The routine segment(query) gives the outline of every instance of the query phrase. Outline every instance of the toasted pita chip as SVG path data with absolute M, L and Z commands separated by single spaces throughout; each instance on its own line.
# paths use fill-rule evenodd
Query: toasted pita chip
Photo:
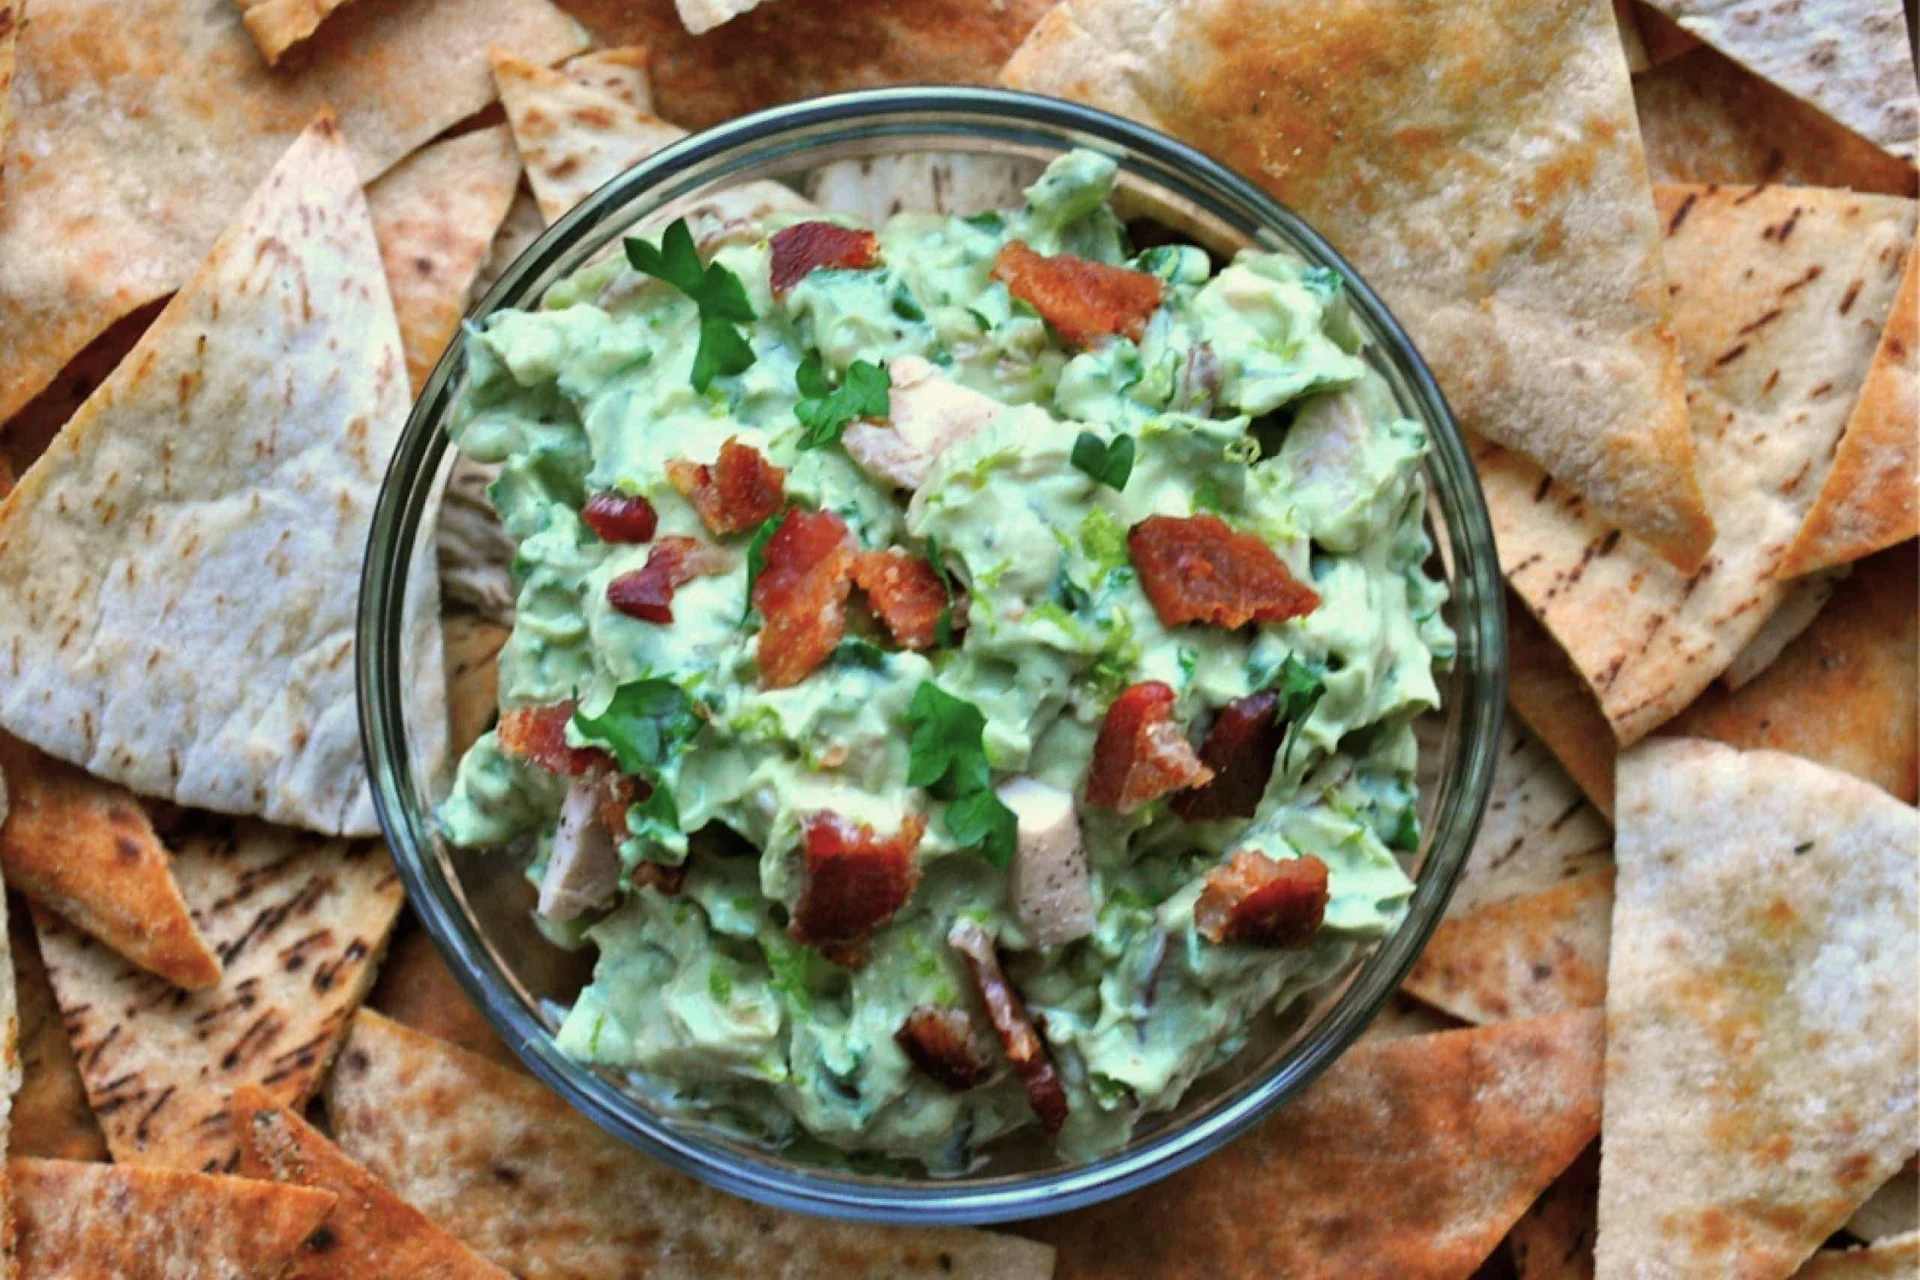
M 8 1151 L 13 1155 L 84 1161 L 106 1161 L 110 1158 L 103 1135 L 90 1109 L 24 902 L 14 901 L 8 906 L 8 934 L 15 977 L 20 1026 L 21 1085 L 13 1103 Z
M 1599 0 L 1492 0 L 1478 5 L 1209 0 L 1197 3 L 1072 0 L 1047 15 L 1005 69 L 1007 83 L 1113 109 L 1180 136 L 1250 175 L 1330 237 L 1381 292 L 1420 346 L 1463 424 L 1530 457 L 1678 565 L 1696 568 L 1714 535 L 1696 480 L 1678 359 L 1667 331 L 1659 229 L 1650 206 L 1626 71 L 1609 8 Z
M 1609 526 L 1592 505 L 1517 455 L 1485 446 L 1475 450 L 1507 580 L 1575 662 L 1619 740 L 1630 744 L 1673 716 L 1728 667 L 1785 595 L 1772 572 L 1810 506 L 1872 358 L 1914 228 L 1914 204 L 1908 200 L 1813 189 L 1663 187 L 1658 192 L 1675 303 L 1674 326 L 1686 354 L 1691 408 L 1703 477 L 1720 537 L 1708 562 L 1692 576 L 1681 573 Z
M 470 289 L 514 197 L 520 177 L 520 160 L 508 128 L 497 126 L 451 137 L 418 151 L 367 188 L 367 202 L 396 314 L 411 386 L 416 395 L 458 328 L 466 307 Z
M 584 86 L 614 97 L 635 111 L 649 115 L 653 113 L 652 93 L 646 70 L 650 51 L 644 47 L 635 47 L 595 50 L 568 60 L 559 68 L 567 77 Z
M 1613 770 L 1618 748 L 1596 698 L 1573 667 L 1570 659 L 1510 591 L 1507 611 L 1510 704 L 1527 727 L 1542 742 L 1601 815 L 1611 818 L 1613 799 Z
M 496 1032 L 441 958 L 430 937 L 417 926 L 396 936 L 366 1004 L 396 1023 L 523 1073 L 525 1068 Z
M 19 1264 L 22 1277 L 117 1276 L 265 1277 L 282 1275 L 299 1245 L 329 1211 L 335 1199 L 330 1193 L 251 1180 L 194 1173 L 28 1158 L 7 1162 L 19 1224 Z
M 1728 690 L 1737 690 L 1754 680 L 1776 661 L 1789 645 L 1813 623 L 1847 572 L 1846 565 L 1834 570 L 1819 571 L 1790 581 L 1780 602 L 1759 629 L 1735 656 L 1721 676 L 1719 683 Z
M 1911 1159 L 1906 1166 L 1878 1189 L 1849 1219 L 1845 1226 L 1848 1233 L 1864 1241 L 1879 1241 L 1920 1231 L 1920 1165 Z
M 345 1152 L 439 1224 L 500 1265 L 521 1274 L 761 1276 L 772 1273 L 850 1276 L 1045 1276 L 1051 1271 L 1052 1249 L 1014 1237 L 953 1228 L 902 1229 L 824 1220 L 755 1206 L 671 1171 L 604 1133 L 540 1083 L 363 1010 L 355 1022 L 328 1090 L 328 1109 L 336 1139 Z
M 244 25 L 268 63 L 273 66 L 287 50 L 312 35 L 326 16 L 349 0 L 234 0 L 242 8 Z
M 228 1096 L 241 1083 L 261 1084 L 277 1103 L 298 1107 L 313 1092 L 366 989 L 403 898 L 397 876 L 380 842 L 333 840 L 258 823 L 200 820 L 199 828 L 176 838 L 175 873 L 203 931 L 226 966 L 221 985 L 202 993 L 176 993 L 36 907 L 35 925 L 88 1095 L 116 1161 L 223 1173 L 236 1167 L 239 1140 L 231 1125 Z
M 765 0 L 676 0 L 676 7 L 683 24 L 688 32 L 697 35 L 716 28 L 758 7 Z
M 1513 1226 L 1507 1242 L 1518 1280 L 1593 1280 L 1596 1207 L 1599 1175 L 1599 1146 L 1589 1147 Z
M 1811 0 L 1785 5 L 1766 0 L 1647 0 L 1650 6 L 1674 18 L 1682 28 L 1892 154 L 1914 161 L 1920 142 L 1920 98 L 1901 0 Z
M 0 864 L 10 885 L 41 902 L 137 965 L 185 989 L 203 989 L 220 981 L 221 965 L 195 925 L 170 869 L 170 859 L 136 798 L 124 788 L 94 778 L 0 733 L 0 761 L 12 779 L 14 812 L 0 829 Z
M 376 831 L 360 748 L 352 662 L 359 576 L 374 499 L 409 405 L 400 345 L 363 196 L 337 126 L 322 116 L 245 206 L 198 272 L 0 507 L 0 729 L 141 793 L 338 832 Z M 434 574 L 421 571 L 410 586 L 411 723 L 429 727 L 420 749 L 431 770 L 443 747 L 433 730 L 444 723 Z
M 477 615 L 457 614 L 444 618 L 443 631 L 448 688 L 447 695 L 450 754 L 460 757 L 491 724 L 497 712 L 497 656 L 509 634 L 509 628 Z
M 1795 1273 L 1794 1280 L 1910 1280 L 1920 1269 L 1920 1233 L 1910 1233 L 1861 1248 L 1840 1250 L 1821 1250 Z
M 1916 508 L 1916 493 L 1920 486 L 1920 329 L 1920 253 L 1909 253 L 1906 269 L 1870 372 L 1847 425 L 1835 461 L 1799 533 L 1777 570 L 1781 576 L 1792 576 L 1852 560 L 1920 534 L 1920 512 Z
M 302 1244 L 296 1266 L 302 1280 L 351 1279 L 375 1275 L 445 1280 L 465 1277 L 504 1280 L 507 1275 L 434 1225 L 292 1111 L 275 1104 L 263 1090 L 248 1084 L 234 1091 L 235 1126 L 244 1136 L 240 1168 L 245 1177 L 306 1187 L 335 1194 L 339 1201 Z
M 544 0 L 391 0 L 346 6 L 315 34 L 295 71 L 277 74 L 265 66 L 232 4 L 192 0 L 74 0 L 37 9 L 21 37 L 16 126 L 6 143 L 9 190 L 0 207 L 0 332 L 9 335 L 8 359 L 0 364 L 0 422 L 11 416 L 114 319 L 186 282 L 234 213 L 316 114 L 330 102 L 338 112 L 361 179 L 370 179 L 495 97 L 485 51 L 494 44 L 536 60 L 558 59 L 583 47 L 578 28 Z
M 1598 1276 L 1784 1275 L 1806 1258 L 1913 1154 L 1920 1102 L 1920 997 L 1913 978 L 1920 961 L 1920 813 L 1864 782 L 1791 756 L 1681 738 L 1648 742 L 1622 755 L 1618 769 L 1616 902 L 1607 998 L 1606 1140 L 1602 1150 L 1597 1267 Z
M 13 111 L 10 92 L 14 72 L 19 31 L 24 22 L 25 0 L 8 0 L 0 5 L 0 200 L 4 200 L 4 185 L 7 135 L 11 124 Z
M 1771 183 L 1831 187 L 1895 195 L 1914 195 L 1918 175 L 1910 162 L 1890 154 L 1710 48 L 1700 48 L 1634 78 L 1634 94 L 1649 167 L 1656 182 L 1740 185 Z

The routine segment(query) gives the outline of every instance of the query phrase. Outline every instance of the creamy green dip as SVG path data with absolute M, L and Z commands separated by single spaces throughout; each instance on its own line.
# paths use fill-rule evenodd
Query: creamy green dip
M 774 1142 L 916 1160 L 937 1173 L 968 1169 L 989 1139 L 1035 1122 L 1021 1080 L 1007 1068 L 966 966 L 946 941 L 955 919 L 975 918 L 996 938 L 1007 975 L 1039 1022 L 1070 1104 L 1057 1147 L 1073 1159 L 1107 1153 L 1245 1043 L 1252 1031 L 1396 925 L 1412 887 L 1397 855 L 1416 848 L 1413 718 L 1438 704 L 1433 669 L 1454 655 L 1423 524 L 1425 437 L 1363 364 L 1337 276 L 1278 253 L 1245 253 L 1218 271 L 1200 249 L 1170 245 L 1135 254 L 1106 202 L 1116 170 L 1107 159 L 1081 151 L 1056 160 L 1018 209 L 963 218 L 903 213 L 876 230 L 879 266 L 815 271 L 777 299 L 769 286 L 770 233 L 812 215 L 784 213 L 704 254 L 744 286 L 751 365 L 693 388 L 702 312 L 687 293 L 614 260 L 554 285 L 538 309 L 494 314 L 467 336 L 469 375 L 451 429 L 464 452 L 502 468 L 490 495 L 516 542 L 517 621 L 498 664 L 503 709 L 573 701 L 591 721 L 625 684 L 670 681 L 699 709 L 698 732 L 657 769 L 675 821 L 641 821 L 619 847 L 620 887 L 611 905 L 547 927 L 558 942 L 597 948 L 595 975 L 568 1012 L 558 1043 L 574 1059 L 627 1072 L 664 1103 Z M 786 469 L 786 501 L 839 513 L 861 545 L 937 558 L 969 600 L 951 643 L 914 653 L 857 617 L 833 657 L 793 688 L 763 689 L 757 660 L 764 621 L 749 604 L 750 532 L 715 539 L 667 477 L 670 460 L 710 463 L 732 437 Z M 914 694 L 928 681 L 979 710 L 993 779 L 1029 778 L 1075 796 L 1091 889 L 1092 931 L 1064 944 L 1037 945 L 1009 890 L 1012 871 L 953 838 L 940 799 L 909 782 Z M 1127 815 L 1083 803 L 1091 752 L 1107 708 L 1129 684 L 1164 681 L 1191 740 L 1231 701 L 1286 682 L 1295 716 L 1253 819 L 1187 823 L 1161 798 Z M 855 361 L 897 370 L 918 356 L 941 378 L 1006 406 L 989 424 L 938 452 L 912 493 L 867 473 L 841 442 L 803 449 L 797 377 L 809 356 L 839 385 Z M 1146 516 L 1204 513 L 1261 538 L 1322 602 L 1303 618 L 1239 628 L 1163 625 L 1128 559 L 1127 530 Z M 786 927 L 803 887 L 802 824 L 822 811 L 892 834 L 914 813 L 927 816 L 913 895 L 848 969 L 791 939 Z M 1075 349 L 990 274 L 1001 246 L 1016 238 L 1036 250 L 1131 266 L 1163 281 L 1164 300 L 1139 333 Z M 1193 920 L 1207 874 L 1239 850 L 1326 863 L 1330 896 L 1317 940 L 1301 950 L 1206 940 Z M 467 753 L 440 818 L 450 840 L 471 847 L 532 841 L 534 881 L 544 878 L 566 781 L 509 754 L 490 732 Z M 609 607 L 608 582 L 647 563 L 649 546 L 604 543 L 580 518 L 590 493 L 645 496 L 660 530 L 730 547 L 731 568 L 681 585 L 666 626 Z M 928 1005 L 967 1012 L 993 1073 L 958 1093 L 919 1070 L 894 1038 L 910 1011 Z M 1111 447 L 1125 435 L 1136 455 L 1118 490 L 1073 462 L 1085 435 Z M 679 893 L 630 884 L 645 863 L 685 865 Z

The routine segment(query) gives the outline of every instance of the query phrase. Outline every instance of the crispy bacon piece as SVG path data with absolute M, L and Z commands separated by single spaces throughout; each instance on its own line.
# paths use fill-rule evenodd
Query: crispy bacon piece
M 1200 762 L 1214 773 L 1212 781 L 1178 796 L 1171 803 L 1172 810 L 1186 822 L 1252 817 L 1265 790 L 1285 734 L 1285 726 L 1277 720 L 1278 695 L 1270 689 L 1232 701 L 1219 713 L 1202 743 L 1199 754 Z
M 1214 774 L 1195 754 L 1171 714 L 1177 698 L 1171 687 L 1159 682 L 1145 682 L 1131 686 L 1109 707 L 1095 744 L 1086 795 L 1087 802 L 1127 813 L 1167 793 L 1207 784 Z
M 1024 1083 L 1032 1109 L 1040 1121 L 1042 1132 L 1050 1138 L 1056 1134 L 1067 1117 L 1068 1103 L 1063 1086 L 1046 1047 L 1020 996 L 1005 976 L 992 938 L 978 922 L 963 918 L 953 924 L 947 941 L 965 960 L 1009 1061 Z
M 641 862 L 631 871 L 630 880 L 634 892 L 649 886 L 656 888 L 665 896 L 675 896 L 681 891 L 687 870 L 686 864 L 671 866 L 649 862 Z
M 806 880 L 787 932 L 805 945 L 844 947 L 867 937 L 907 903 L 919 879 L 919 870 L 913 856 L 926 827 L 924 816 L 910 815 L 895 835 L 882 839 L 866 824 L 857 824 L 830 812 L 809 816 L 804 827 Z
M 1211 871 L 1193 912 L 1197 930 L 1214 943 L 1237 942 L 1295 950 L 1309 945 L 1321 926 L 1329 896 L 1327 866 L 1312 854 L 1281 862 L 1249 850 L 1240 850 L 1227 863 Z
M 976 1053 L 970 1020 L 962 1010 L 924 1004 L 913 1009 L 894 1036 L 895 1042 L 920 1071 L 951 1091 L 962 1092 L 972 1088 L 986 1078 L 990 1070 Z
M 1235 531 L 1213 515 L 1185 517 L 1152 516 L 1133 526 L 1128 535 L 1129 554 L 1144 590 L 1164 625 L 1171 627 L 1199 621 L 1232 630 L 1253 621 L 1280 622 L 1309 613 L 1321 603 L 1318 594 L 1295 578 L 1270 547 L 1253 535 Z
M 644 621 L 665 625 L 673 621 L 671 603 L 677 588 L 696 578 L 724 572 L 731 564 L 731 558 L 721 549 L 688 537 L 666 537 L 656 543 L 643 568 L 619 575 L 607 584 L 607 598 L 610 605 L 623 614 Z
M 824 268 L 865 269 L 877 263 L 878 240 L 874 232 L 844 227 L 821 221 L 808 221 L 785 228 L 771 236 L 771 287 L 775 297 L 781 297 L 813 271 Z
M 888 551 L 862 551 L 855 559 L 852 571 L 853 582 L 866 593 L 874 609 L 898 645 L 909 650 L 926 650 L 936 644 L 939 616 L 950 604 L 946 585 L 930 563 L 896 548 Z
M 1071 254 L 1041 255 L 1017 239 L 1006 244 L 997 255 L 991 277 L 1006 283 L 1011 294 L 1034 307 L 1067 344 L 1085 347 L 1104 337 L 1123 334 L 1136 339 L 1162 300 L 1162 282 L 1151 274 L 1082 259 Z
M 707 529 L 718 537 L 754 528 L 778 512 L 783 500 L 784 470 L 773 466 L 758 450 L 731 437 L 723 445 L 714 464 L 697 464 L 681 458 L 667 463 L 668 480 L 693 505 Z
M 752 589 L 752 603 L 766 619 L 758 650 L 763 687 L 784 689 L 800 682 L 833 652 L 845 633 L 845 604 L 850 593 L 855 544 L 844 521 L 833 512 L 809 512 L 796 508 L 790 511 L 765 546 L 763 567 Z
M 574 713 L 574 702 L 566 701 L 551 706 L 514 708 L 502 712 L 497 729 L 497 738 L 503 753 L 526 760 L 551 773 L 576 777 L 597 769 L 613 767 L 611 757 L 597 747 L 569 747 L 565 735 L 566 727 Z
M 600 492 L 592 495 L 582 509 L 582 521 L 603 541 L 610 543 L 635 544 L 649 542 L 656 532 L 658 521 L 656 510 L 646 498 L 609 492 Z

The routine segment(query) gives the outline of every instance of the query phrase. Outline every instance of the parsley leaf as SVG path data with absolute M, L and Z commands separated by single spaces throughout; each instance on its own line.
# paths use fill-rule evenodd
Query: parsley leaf
M 1283 720 L 1294 723 L 1309 716 L 1325 690 L 1324 678 L 1290 653 L 1281 664 L 1275 676 L 1273 687 L 1279 695 L 1278 715 Z
M 945 817 L 947 829 L 957 843 L 963 846 L 979 845 L 982 853 L 993 866 L 1004 869 L 1011 863 L 1017 848 L 1017 820 L 1015 814 L 998 797 L 993 790 L 983 788 L 949 804 Z
M 1135 442 L 1129 434 L 1118 434 L 1109 443 L 1089 431 L 1078 434 L 1070 455 L 1071 464 L 1098 482 L 1118 491 L 1124 488 L 1130 476 L 1135 458 Z
M 954 642 L 953 629 L 953 601 L 956 595 L 956 587 L 952 576 L 947 567 L 937 538 L 930 536 L 926 540 L 928 548 L 928 559 L 945 590 L 946 600 L 936 620 L 936 645 L 940 648 L 951 648 Z
M 852 363 L 841 386 L 836 389 L 829 389 L 819 356 L 810 354 L 801 364 L 796 376 L 796 384 L 802 396 L 795 408 L 795 415 L 805 430 L 799 443 L 800 449 L 815 449 L 838 443 L 846 425 L 859 418 L 885 419 L 889 411 L 890 378 L 885 368 L 865 361 L 857 360 Z
M 620 686 L 602 715 L 589 718 L 576 709 L 572 722 L 584 737 L 605 745 L 613 752 L 622 772 L 657 782 L 662 770 L 699 729 L 701 721 L 691 697 L 677 685 L 662 679 L 645 679 Z M 656 797 L 666 789 L 655 787 Z
M 658 249 L 643 239 L 629 238 L 623 241 L 627 258 L 632 268 L 669 284 L 693 300 L 698 308 L 700 337 L 691 372 L 691 383 L 695 391 L 705 393 L 715 377 L 741 374 L 754 363 L 756 357 L 746 337 L 737 326 L 752 323 L 756 318 L 741 281 L 734 273 L 718 263 L 702 265 L 684 217 L 667 226 Z
M 996 868 L 1006 869 L 1015 854 L 1016 816 L 994 793 L 983 743 L 986 720 L 977 707 L 944 691 L 932 682 L 921 683 L 908 709 L 911 732 L 908 784 L 927 788 L 948 801 L 945 822 L 948 832 L 961 847 L 976 847 Z
M 786 517 L 788 511 L 782 510 L 764 521 L 758 526 L 749 542 L 746 553 L 747 574 L 746 581 L 746 596 L 741 622 L 743 627 L 751 616 L 753 610 L 752 597 L 753 588 L 765 566 L 765 548 Z

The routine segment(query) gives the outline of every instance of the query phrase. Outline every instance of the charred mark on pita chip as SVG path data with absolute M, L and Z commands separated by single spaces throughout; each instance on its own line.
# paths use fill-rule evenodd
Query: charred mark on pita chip
M 1667 231 L 1669 236 L 1678 232 L 1697 202 L 1698 192 L 1689 192 L 1675 211 L 1668 222 Z

